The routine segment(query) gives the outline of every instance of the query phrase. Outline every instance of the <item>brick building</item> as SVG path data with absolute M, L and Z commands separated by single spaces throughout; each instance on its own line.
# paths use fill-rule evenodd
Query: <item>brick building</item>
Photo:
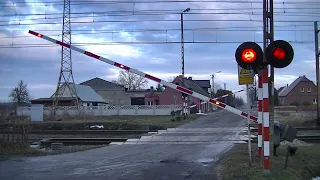
M 316 104 L 317 90 L 317 88 L 315 84 L 304 75 L 298 78 L 292 83 L 283 88 L 282 89 L 279 93 L 279 100 L 281 105 L 307 105 Z

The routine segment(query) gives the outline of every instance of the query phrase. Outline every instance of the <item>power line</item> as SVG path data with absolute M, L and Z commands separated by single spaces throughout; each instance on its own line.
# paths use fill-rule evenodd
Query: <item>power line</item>
M 206 29 L 223 30 L 232 29 L 241 30 L 255 28 L 261 28 L 264 26 L 232 26 L 228 27 L 222 27 L 208 28 L 204 27 L 200 28 L 192 28 L 196 30 L 199 29 Z M 295 27 L 293 28 L 300 27 L 315 27 L 312 25 L 306 25 L 296 24 L 293 24 L 289 25 L 277 25 L 273 27 L 282 28 Z M 126 32 L 131 32 L 136 30 L 139 31 L 165 31 L 169 29 L 126 29 Z M 39 32 L 61 32 L 61 30 L 59 29 L 42 29 L 44 30 L 38 29 L 33 29 Z M 109 30 L 94 29 L 95 32 L 107 32 L 112 31 L 110 32 L 115 32 L 119 31 L 120 32 L 124 31 L 123 29 Z M 28 31 L 26 30 L 18 29 L 14 29 L 6 30 L 8 29 L 2 30 L 0 28 L 0 31 L 11 31 L 12 33 L 15 31 Z M 84 30 L 75 29 L 71 31 L 78 32 L 84 32 L 93 31 L 92 29 L 88 30 L 90 29 Z M 262 29 L 252 29 L 253 32 L 255 30 L 258 31 Z M 181 30 L 180 28 L 179 30 Z
M 149 42 L 127 42 L 123 41 L 125 42 L 110 42 L 90 43 L 72 43 L 72 45 L 79 46 L 90 46 L 113 45 L 131 45 L 129 44 L 135 45 L 139 45 L 148 44 L 152 45 L 161 44 L 181 44 L 181 42 L 179 41 L 171 41 L 165 42 L 167 41 Z M 244 42 L 242 41 L 186 41 L 183 43 L 192 44 L 240 44 Z M 16 44 L 12 45 L 1 45 L 0 48 L 20 47 L 51 47 L 58 46 L 60 45 L 50 44 Z M 304 44 L 311 43 L 315 43 L 312 41 L 287 41 L 290 43 L 300 43 Z M 257 43 L 262 43 L 262 41 L 254 41 Z
M 179 14 L 181 13 L 179 9 L 165 9 L 161 10 L 134 10 L 120 11 L 116 11 L 90 12 L 76 12 L 70 13 L 71 15 L 92 14 L 98 14 L 119 15 L 154 15 L 161 14 L 159 15 L 174 14 Z M 21 16 L 45 16 L 58 15 L 62 15 L 62 13 L 26 13 L 22 14 L 0 14 L 0 17 Z M 227 8 L 229 9 L 223 8 L 218 8 L 214 9 L 192 9 L 193 12 L 189 12 L 188 14 L 197 14 L 199 13 L 194 13 L 194 11 L 239 11 L 243 10 L 244 11 L 248 11 L 248 9 L 246 8 Z M 320 7 L 311 7 L 305 8 L 301 7 L 289 8 L 285 7 L 287 8 L 274 8 L 275 11 L 275 9 L 284 10 L 303 10 L 301 9 L 310 10 L 320 10 Z M 273 12 L 276 13 L 281 13 L 285 14 L 290 13 L 297 13 L 295 12 Z M 250 10 L 262 10 L 262 8 L 250 8 Z M 320 13 L 315 13 L 303 12 L 303 14 L 316 14 L 320 14 Z M 202 14 L 206 14 L 208 13 L 200 12 Z M 207 14 L 216 14 L 211 12 Z M 126 14 L 120 14 L 122 13 L 128 13 Z M 246 12 L 249 13 L 253 13 L 251 12 Z M 217 12 L 220 13 L 222 12 Z M 252 12 L 255 13 L 257 12 Z
M 159 19 L 157 20 L 105 20 L 95 21 L 97 20 L 89 21 L 82 21 L 70 22 L 73 24 L 78 24 L 97 23 L 130 23 L 149 22 L 180 22 L 180 20 L 177 20 Z M 262 21 L 260 20 L 246 20 L 240 19 L 235 20 L 231 19 L 227 20 L 216 19 L 218 20 L 206 19 L 207 20 L 201 19 L 195 19 L 193 20 L 184 20 L 184 22 L 257 22 L 262 23 Z M 35 23 L 26 23 L 6 24 L 0 24 L 0 26 L 15 26 L 34 25 L 57 25 L 62 24 L 59 22 L 39 22 Z M 297 20 L 289 20 L 291 21 L 283 20 L 273 21 L 276 23 L 312 23 L 315 21 L 305 20 L 307 21 Z
M 203 0 L 199 1 L 195 0 L 154 0 L 150 3 L 157 2 L 190 2 L 188 1 L 195 2 L 229 2 L 248 3 L 262 3 L 259 1 L 233 0 L 234 1 L 226 0 Z M 126 0 L 128 1 L 122 0 L 101 0 L 97 1 L 97 0 L 93 2 L 104 2 L 121 3 L 125 2 L 132 3 L 137 3 L 141 2 L 143 3 L 148 2 L 148 0 L 144 1 L 134 1 Z M 58 0 L 56 1 L 47 1 L 35 2 L 31 2 L 19 1 L 15 0 L 13 3 L 13 4 L 24 3 L 36 4 L 51 3 L 62 3 L 62 2 Z M 289 4 L 304 3 L 302 2 L 311 3 L 316 3 L 319 1 L 281 1 L 279 2 L 277 1 L 273 3 L 283 4 L 282 3 Z M 74 0 L 71 2 L 79 2 L 86 3 L 90 3 L 93 1 L 87 0 Z M 0 3 L 1 4 L 9 4 L 7 3 Z
M 170 33 L 170 31 L 181 31 L 181 29 L 164 29 L 160 30 L 146 29 L 136 29 L 134 30 L 127 30 L 123 31 L 115 30 L 106 30 L 95 32 L 74 33 L 71 35 L 84 35 L 88 34 L 92 35 L 103 34 L 108 34 L 127 33 L 148 32 L 162 32 L 168 34 L 166 33 Z M 259 32 L 264 30 L 251 30 L 247 29 L 243 30 L 235 29 L 221 29 L 221 30 L 213 28 L 195 28 L 193 29 L 184 29 L 184 31 L 191 31 L 192 33 L 199 32 L 222 32 L 220 31 L 227 32 Z M 276 31 L 283 31 L 302 32 L 311 32 L 314 30 L 312 29 L 301 29 L 303 30 L 295 29 L 280 29 L 278 30 L 273 30 Z M 0 37 L 0 39 L 10 39 L 29 38 L 33 38 L 33 36 L 9 36 L 7 37 Z M 46 36 L 60 36 L 63 34 L 49 34 Z
M 112 4 L 146 4 L 165 3 L 215 3 L 241 3 L 258 4 L 262 4 L 262 2 L 260 1 L 239 1 L 219 0 L 154 0 L 152 1 L 96 1 L 92 2 L 88 1 L 74 1 L 70 4 L 73 5 L 91 5 Z M 50 4 L 50 6 L 62 6 L 63 4 L 62 2 L 54 1 L 52 2 L 42 2 L 41 4 L 36 2 L 20 3 L 14 3 L 11 5 L 4 5 L 0 6 L 1 7 L 6 7 L 27 6 L 47 6 L 47 4 Z M 290 4 L 297 5 L 295 4 L 304 5 L 316 5 L 320 4 L 320 2 L 316 1 L 291 1 L 287 2 L 274 2 L 274 4 L 281 4 L 281 5 L 286 4 Z
M 95 15 L 92 13 L 94 15 L 90 16 L 77 16 L 71 17 L 71 19 L 82 18 L 88 18 L 86 17 L 93 18 L 97 18 L 109 16 L 137 16 L 150 15 L 154 16 L 165 15 L 172 15 L 176 14 L 177 15 L 181 13 L 166 13 L 158 14 L 160 13 L 154 14 L 149 14 L 151 13 L 145 14 L 110 14 L 112 15 L 106 14 L 102 15 L 102 14 Z M 215 13 L 189 13 L 187 14 L 200 15 L 211 15 L 215 14 L 234 15 L 248 15 L 261 16 L 264 14 L 260 13 L 241 12 L 235 13 L 236 12 L 227 13 L 217 12 Z M 50 15 L 40 15 L 42 16 L 46 16 L 41 18 L 36 18 L 20 19 L 20 15 L 16 15 L 15 17 L 19 17 L 19 19 L 13 19 L 9 22 L 14 22 L 19 21 L 17 22 L 28 20 L 33 20 L 31 21 L 40 20 L 48 20 L 57 19 L 61 19 L 64 17 L 45 17 Z M 320 17 L 320 13 L 309 14 L 289 13 L 274 13 L 275 15 L 280 16 L 291 16 L 296 17 L 300 16 L 315 17 Z M 9 21 L 4 21 L 0 21 L 2 23 L 8 23 Z

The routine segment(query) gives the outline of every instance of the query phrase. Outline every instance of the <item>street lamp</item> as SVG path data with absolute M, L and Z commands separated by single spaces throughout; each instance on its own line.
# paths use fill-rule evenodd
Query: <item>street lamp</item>
M 212 91 L 211 95 L 213 98 L 214 94 L 214 78 L 215 74 L 220 73 L 222 72 L 220 71 L 217 72 L 211 75 L 212 79 Z
M 184 34 L 183 19 L 183 14 L 190 11 L 192 9 L 188 8 L 184 10 L 183 10 L 180 15 L 181 15 L 181 47 L 182 63 L 182 78 L 184 78 L 184 36 L 183 32 Z
M 190 10 L 190 8 L 188 8 L 184 10 L 181 13 L 181 48 L 182 64 L 182 85 L 184 88 L 184 44 L 183 29 L 184 31 L 183 24 L 183 13 L 189 12 Z M 183 97 L 184 103 L 183 101 L 184 109 L 183 107 L 184 115 L 184 119 L 186 119 L 186 108 L 187 100 L 187 96 L 185 96 Z

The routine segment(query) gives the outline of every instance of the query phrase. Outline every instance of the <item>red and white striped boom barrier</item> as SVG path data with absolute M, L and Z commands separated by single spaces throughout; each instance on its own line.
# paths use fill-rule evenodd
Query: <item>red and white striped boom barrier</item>
M 71 49 L 80 53 L 84 54 L 88 56 L 104 62 L 114 66 L 130 72 L 141 76 L 161 84 L 194 97 L 210 103 L 215 105 L 215 106 L 219 107 L 228 111 L 246 118 L 248 114 L 242 111 L 227 105 L 214 99 L 208 97 L 178 85 L 162 80 L 158 78 L 129 67 L 111 60 L 100 56 L 90 52 L 62 42 L 41 34 L 33 31 L 29 30 L 29 33 L 33 35 L 51 42 Z M 253 121 L 257 122 L 257 117 L 250 115 L 251 116 L 249 118 Z
M 214 100 L 218 100 L 219 99 L 224 98 L 230 95 L 244 91 L 245 90 L 240 90 L 238 91 L 229 93 L 218 97 L 214 98 Z M 192 108 L 200 104 L 204 104 L 208 102 L 200 102 L 202 103 L 198 103 L 189 107 L 190 108 Z

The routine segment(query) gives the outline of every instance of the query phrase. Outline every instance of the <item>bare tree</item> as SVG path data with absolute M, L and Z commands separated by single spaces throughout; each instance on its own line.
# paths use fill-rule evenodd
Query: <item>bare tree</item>
M 130 90 L 142 89 L 144 87 L 148 84 L 148 80 L 144 77 L 142 77 L 138 75 L 131 73 L 127 71 L 120 71 L 120 73 L 118 79 L 118 84 L 122 85 Z
M 168 80 L 168 82 L 173 82 L 176 77 L 177 76 L 172 76 L 174 77 L 169 77 Z
M 117 80 L 113 80 L 110 82 L 117 84 L 118 84 L 118 81 Z
M 156 91 L 158 92 L 162 92 L 164 89 L 163 85 L 159 84 L 157 84 Z
M 220 89 L 222 89 L 222 86 L 218 83 L 214 83 L 214 90 L 213 94 L 214 94 Z
M 28 103 L 30 98 L 28 89 L 27 88 L 27 84 L 24 84 L 24 83 L 21 79 L 18 83 L 17 87 L 14 87 L 9 95 L 9 96 L 11 99 L 15 104 L 15 106 L 19 106 L 25 104 L 23 103 Z

